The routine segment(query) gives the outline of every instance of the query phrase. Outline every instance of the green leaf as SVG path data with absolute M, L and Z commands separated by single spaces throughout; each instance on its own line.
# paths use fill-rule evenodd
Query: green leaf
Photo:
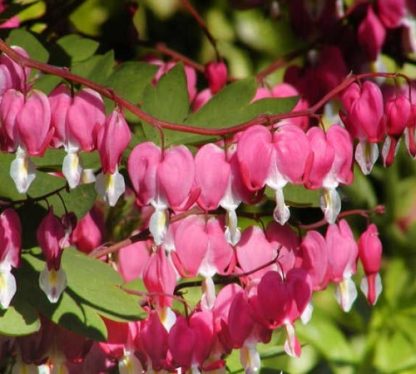
M 91 39 L 85 38 L 75 34 L 71 34 L 63 37 L 58 40 L 57 43 L 70 58 L 72 63 L 80 62 L 92 57 L 99 47 L 99 43 Z
M 7 310 L 0 311 L 0 334 L 10 336 L 21 336 L 33 333 L 40 329 L 40 322 L 38 314 L 34 308 L 30 304 L 15 296 L 12 303 Z
M 107 335 L 105 326 L 100 315 L 118 321 L 140 320 L 144 314 L 138 303 L 137 297 L 127 293 L 119 287 L 124 283 L 118 273 L 109 265 L 85 255 L 73 249 L 64 250 L 61 266 L 65 271 L 67 278 L 67 287 L 57 304 L 51 304 L 38 286 L 39 273 L 45 266 L 45 262 L 39 259 L 40 255 L 39 249 L 35 249 L 22 255 L 23 262 L 22 266 L 18 271 L 19 292 L 31 305 L 53 321 L 73 331 L 96 340 L 105 340 Z
M 214 96 L 199 110 L 188 117 L 186 121 L 187 124 L 195 125 L 199 127 L 220 128 L 227 126 L 231 126 L 239 123 L 240 111 L 244 106 L 248 104 L 255 94 L 256 88 L 256 84 L 254 78 L 249 78 L 235 82 L 227 86 Z
M 92 207 L 96 199 L 96 194 L 94 184 L 87 184 L 81 185 L 72 190 L 66 190 L 66 179 L 37 170 L 35 179 L 29 189 L 27 195 L 18 193 L 14 183 L 9 174 L 10 164 L 15 155 L 0 153 L 0 178 L 4 182 L 0 184 L 0 198 L 13 201 L 23 200 L 38 199 L 43 196 L 50 194 L 46 199 L 39 200 L 37 205 L 44 207 L 46 211 L 51 204 L 54 208 L 54 211 L 57 216 L 62 216 L 67 211 L 75 213 L 78 219 L 82 218 Z M 63 158 L 66 153 L 62 150 L 58 150 L 50 149 L 45 153 L 44 157 L 32 159 L 38 168 L 50 168 L 53 170 L 60 170 Z M 98 167 L 99 163 L 98 153 L 94 152 L 92 153 L 82 153 L 81 158 L 85 167 Z M 52 194 L 55 190 L 57 194 Z
M 10 45 L 15 45 L 24 48 L 31 58 L 43 62 L 47 62 L 49 58 L 49 53 L 47 50 L 34 34 L 28 31 L 21 28 L 17 28 L 12 31 L 7 39 L 7 43 Z
M 95 55 L 88 59 L 82 62 L 75 64 L 72 69 L 73 73 L 87 78 L 98 83 L 104 84 L 107 80 L 111 73 L 115 63 L 113 51 L 110 51 L 103 55 Z
M 58 302 L 55 304 L 50 303 L 43 292 L 39 288 L 38 284 L 39 272 L 45 267 L 44 262 L 40 260 L 31 254 L 26 253 L 22 257 L 22 265 L 17 273 L 19 286 L 17 293 L 21 299 L 23 298 L 41 313 L 54 322 L 74 332 L 94 340 L 104 341 L 107 337 L 107 333 L 105 325 L 101 318 L 94 309 L 83 303 L 69 290 L 65 291 Z
M 297 101 L 297 97 L 283 98 L 271 98 L 259 100 L 253 103 L 250 102 L 254 96 L 257 87 L 254 78 L 248 78 L 233 83 L 227 86 L 217 94 L 199 110 L 188 117 L 185 122 L 186 124 L 195 125 L 196 127 L 216 129 L 225 128 L 240 124 L 251 120 L 260 115 L 271 115 L 288 112 L 293 108 Z M 203 140 L 207 142 L 207 137 L 193 134 L 181 134 L 177 136 L 180 141 L 186 144 Z
M 47 209 L 49 204 L 53 206 L 55 215 L 60 216 L 64 215 L 66 211 L 75 213 L 78 219 L 81 219 L 93 206 L 96 199 L 96 193 L 94 183 L 90 184 L 86 184 L 80 185 L 74 189 L 68 191 L 65 189 L 54 195 L 48 197 L 47 202 L 43 199 L 38 203 L 46 209 Z
M 156 86 L 148 85 L 143 94 L 143 102 L 142 109 L 146 112 L 154 116 L 159 119 L 177 123 L 183 122 L 187 115 L 189 110 L 189 100 L 185 72 L 182 64 L 177 64 L 174 68 L 164 75 L 159 81 Z M 155 128 L 148 124 L 144 124 L 144 131 L 148 140 L 152 140 L 156 143 L 160 144 L 160 137 L 158 132 Z M 164 133 L 166 145 L 174 142 L 178 136 L 183 136 L 183 134 L 167 130 Z
M 115 318 L 126 320 L 137 320 L 141 318 L 143 314 L 139 307 L 137 297 L 130 295 L 121 289 L 120 287 L 124 282 L 118 273 L 108 265 L 100 261 L 87 256 L 80 252 L 73 249 L 66 249 L 62 259 L 62 265 L 66 272 L 68 283 L 68 288 L 72 289 L 77 296 L 100 313 L 104 313 Z
M 157 66 L 142 62 L 130 61 L 116 67 L 111 75 L 108 79 L 106 86 L 111 87 L 115 93 L 135 104 L 139 103 L 141 100 L 145 89 L 151 82 L 158 69 Z

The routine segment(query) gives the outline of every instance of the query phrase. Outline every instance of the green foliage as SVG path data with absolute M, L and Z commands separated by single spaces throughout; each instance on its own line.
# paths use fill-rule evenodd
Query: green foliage
M 140 308 L 137 297 L 129 294 L 121 288 L 123 281 L 115 270 L 109 265 L 69 248 L 65 250 L 62 259 L 62 267 L 66 273 L 68 285 L 57 304 L 51 304 L 38 286 L 39 273 L 45 266 L 45 262 L 40 259 L 40 251 L 36 249 L 23 254 L 22 266 L 16 273 L 18 281 L 18 291 L 13 302 L 14 309 L 17 313 L 0 317 L 0 326 L 5 325 L 3 318 L 13 318 L 21 323 L 8 330 L 10 335 L 24 335 L 29 328 L 36 330 L 38 321 L 33 310 L 46 316 L 55 322 L 73 331 L 96 340 L 106 340 L 107 332 L 101 316 L 118 321 L 129 321 L 141 319 L 144 313 Z M 31 306 L 21 312 L 18 306 L 22 299 Z M 28 316 L 24 313 L 33 312 Z
M 28 53 L 30 57 L 39 61 L 43 62 L 47 62 L 49 58 L 49 53 L 43 44 L 39 40 L 39 38 L 32 33 L 26 30 L 20 28 L 12 30 L 7 40 L 10 45 L 14 45 L 19 46 L 25 49 Z
M 155 87 L 148 85 L 143 94 L 143 102 L 142 109 L 146 112 L 162 120 L 166 120 L 177 123 L 183 122 L 187 115 L 189 110 L 189 99 L 187 91 L 187 84 L 184 69 L 182 64 L 177 64 L 173 69 L 163 76 Z M 167 130 L 164 134 L 166 145 L 179 142 L 183 139 L 183 134 Z M 148 140 L 152 140 L 160 144 L 160 136 L 156 129 L 146 124 L 144 127 L 144 132 Z

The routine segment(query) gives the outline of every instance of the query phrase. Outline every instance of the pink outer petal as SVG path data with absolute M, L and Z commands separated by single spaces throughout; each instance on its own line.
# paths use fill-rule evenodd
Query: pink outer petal
M 80 147 L 84 151 L 90 151 L 94 149 L 98 130 L 105 124 L 104 104 L 102 98 L 98 93 L 90 89 L 83 89 L 73 98 L 73 103 L 69 109 L 67 117 L 68 135 L 67 135 L 70 142 Z
M 160 319 L 156 311 L 151 311 L 149 317 L 145 320 L 141 322 L 140 341 L 144 351 L 150 358 L 152 362 L 152 368 L 155 370 L 160 370 L 166 358 L 168 350 L 168 333 L 167 331 L 160 321 Z
M 213 316 L 212 311 L 202 311 L 200 312 L 196 312 L 190 317 L 189 324 L 192 329 L 195 333 L 196 337 L 196 343 L 193 349 L 193 364 L 198 363 L 199 366 L 202 366 L 203 362 L 207 359 L 211 351 L 214 341 Z
M 228 285 L 221 289 L 216 298 L 213 310 L 214 316 L 216 322 L 216 326 L 219 327 L 218 321 L 221 319 L 226 320 L 228 319 L 228 316 L 231 305 L 236 294 L 244 291 L 237 283 L 233 283 Z
M 176 229 L 174 238 L 176 251 L 175 252 L 182 266 L 180 270 L 185 272 L 182 276 L 192 277 L 196 276 L 202 261 L 206 254 L 208 247 L 208 236 L 206 230 L 204 219 L 199 216 L 189 216 L 181 221 Z
M 229 243 L 226 241 L 223 228 L 224 226 L 219 220 L 215 218 L 211 218 L 207 223 L 206 228 L 209 240 L 209 244 L 208 249 L 204 261 L 211 265 L 216 269 L 216 273 L 223 274 L 228 266 L 230 265 L 233 257 L 233 250 Z
M 203 209 L 207 211 L 216 209 L 225 193 L 231 173 L 231 168 L 225 157 L 225 151 L 213 144 L 209 143 L 200 148 L 195 157 L 195 181 L 201 192 L 198 200 L 198 204 Z
M 102 242 L 104 237 L 104 222 L 103 213 L 99 209 L 94 207 L 94 208 L 78 221 L 76 226 L 71 235 L 71 242 L 80 250 L 86 253 L 88 253 L 99 246 Z
M 178 146 L 169 149 L 165 152 L 164 157 L 159 166 L 157 172 L 157 176 L 159 191 L 160 195 L 166 198 L 171 208 L 176 209 L 186 202 L 193 186 L 195 171 L 194 160 L 190 151 L 184 146 Z
M 278 260 L 279 266 L 285 274 L 291 269 L 295 266 L 298 253 L 298 248 L 300 243 L 300 239 L 297 235 L 289 225 L 281 225 L 273 221 L 267 226 L 266 233 L 266 237 L 269 242 L 274 246 L 276 250 L 279 254 Z
M 313 161 L 310 165 L 305 174 L 305 186 L 312 189 L 321 188 L 325 177 L 330 171 L 335 158 L 335 151 L 331 144 L 327 140 L 326 135 L 320 127 L 313 127 L 308 130 L 307 135 L 313 155 Z
M 137 145 L 130 154 L 127 166 L 130 178 L 137 197 L 137 201 L 141 206 L 149 204 L 152 199 L 156 196 L 156 178 L 158 165 L 161 161 L 162 155 L 160 148 L 153 143 L 149 142 L 145 142 Z
M 123 278 L 127 282 L 129 282 L 140 277 L 142 280 L 144 272 L 147 267 L 150 258 L 150 254 L 152 242 L 149 240 L 147 241 L 140 241 L 127 246 L 122 248 L 119 252 L 118 261 L 118 269 Z
M 121 158 L 122 154 L 127 147 L 131 139 L 131 132 L 128 125 L 123 116 L 119 111 L 115 110 L 111 114 L 107 119 L 105 125 L 98 131 L 97 145 L 104 173 L 113 174 L 116 170 Z
M 210 90 L 209 89 L 205 89 L 201 91 L 195 96 L 195 97 L 192 103 L 192 109 L 193 111 L 197 111 L 207 103 L 212 97 L 213 96 Z
M 13 209 L 8 208 L 0 214 L 0 263 L 6 262 L 15 268 L 19 266 L 20 262 L 21 248 L 21 240 L 22 230 L 19 216 L 17 214 Z
M 268 271 L 262 278 L 258 286 L 256 303 L 258 312 L 268 327 L 273 329 L 281 325 L 289 312 L 292 301 L 289 288 L 277 271 Z
M 374 12 L 372 6 L 368 6 L 367 15 L 361 23 L 358 28 L 358 39 L 359 43 L 371 61 L 375 61 L 380 53 L 385 40 L 386 35 L 386 31 L 383 25 L 379 19 Z
M 264 127 L 259 125 L 251 127 L 244 131 L 238 142 L 237 156 L 243 181 L 246 187 L 251 191 L 256 191 L 264 187 L 267 178 L 271 167 L 272 151 L 272 146 L 271 142 L 272 138 L 270 131 Z
M 235 295 L 229 310 L 228 321 L 228 328 L 233 348 L 241 348 L 243 345 L 245 340 L 249 337 L 253 330 L 255 326 L 255 321 L 253 317 L 253 312 L 252 308 L 247 299 L 244 292 L 240 292 Z
M 377 5 L 379 17 L 383 24 L 388 28 L 395 28 L 399 26 L 405 15 L 406 11 L 406 0 L 377 0 Z
M 208 63 L 205 67 L 205 77 L 207 78 L 210 90 L 214 95 L 223 88 L 227 82 L 227 78 L 228 74 L 227 67 L 224 62 L 214 62 Z
M 353 274 L 356 270 L 356 261 L 358 254 L 358 248 L 350 228 L 345 220 L 341 220 L 338 225 L 334 224 L 328 226 L 326 237 L 326 241 L 328 248 L 328 259 L 329 267 L 328 271 L 331 281 L 335 282 L 339 282 L 343 280 L 344 276 Z
M 275 246 L 268 242 L 263 232 L 259 227 L 251 226 L 243 232 L 242 236 L 236 248 L 237 258 L 240 266 L 243 272 L 249 272 L 273 260 L 276 255 Z M 276 269 L 276 265 L 270 265 L 248 276 L 249 279 L 259 279 L 268 271 L 272 269 Z
M 192 365 L 193 351 L 194 347 L 197 342 L 197 336 L 184 317 L 178 316 L 175 324 L 170 331 L 168 339 L 169 349 L 172 355 L 173 361 L 183 368 L 188 368 Z
M 337 182 L 342 183 L 347 185 L 352 183 L 353 179 L 352 165 L 353 163 L 353 143 L 351 138 L 346 129 L 338 125 L 332 125 L 327 132 L 327 138 L 328 142 L 335 150 L 335 156 L 330 173 L 334 175 Z
M 172 298 L 166 295 L 172 295 L 176 285 L 176 275 L 173 267 L 167 259 L 165 252 L 162 248 L 158 248 L 157 252 L 151 256 L 143 275 L 143 280 L 146 287 L 150 293 L 155 293 L 156 295 L 153 299 L 157 302 L 160 307 L 170 306 L 172 303 Z
M 13 145 L 13 149 L 17 146 L 16 131 L 16 116 L 20 113 L 22 108 L 24 104 L 24 97 L 23 93 L 14 89 L 8 89 L 4 94 L 1 101 L 0 106 L 0 115 L 2 126 L 7 136 L 10 140 Z
M 365 232 L 361 234 L 358 244 L 359 250 L 359 256 L 361 261 L 363 265 L 364 270 L 367 275 L 378 273 L 380 270 L 381 264 L 382 248 L 382 244 L 378 236 L 378 230 L 376 225 L 370 224 Z
M 59 147 L 62 145 L 67 143 L 67 137 L 66 122 L 68 110 L 72 102 L 71 92 L 67 86 L 63 84 L 61 84 L 50 93 L 49 98 L 50 105 L 51 109 L 51 126 L 55 129 L 54 134 L 52 140 L 52 145 L 55 147 Z
M 305 173 L 306 164 L 311 152 L 309 142 L 303 130 L 296 126 L 291 124 L 286 124 L 277 129 L 273 136 L 273 144 L 276 154 L 276 158 L 277 168 L 282 175 L 289 181 L 293 183 L 302 183 L 304 173 Z
M 65 236 L 65 231 L 61 221 L 54 215 L 52 207 L 46 216 L 42 220 L 40 224 L 37 229 L 37 240 L 39 244 L 46 259 L 48 270 L 59 270 L 62 252 L 61 241 Z
M 54 129 L 51 126 L 51 111 L 49 102 L 47 96 L 43 93 L 41 91 L 33 90 L 26 100 L 21 110 L 16 117 L 16 130 L 19 143 L 27 152 L 30 156 L 42 156 L 48 146 L 53 134 Z
M 311 278 L 314 290 L 324 289 L 326 287 L 329 280 L 328 271 L 328 251 L 326 241 L 318 231 L 309 231 L 303 240 L 301 245 L 302 261 L 302 267 L 307 270 Z

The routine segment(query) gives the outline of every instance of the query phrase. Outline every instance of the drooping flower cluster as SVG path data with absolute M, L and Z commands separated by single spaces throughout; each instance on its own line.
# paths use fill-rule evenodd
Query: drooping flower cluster
M 9 171 L 19 193 L 27 193 L 37 173 L 31 157 L 41 157 L 49 147 L 66 150 L 61 172 L 70 189 L 95 180 L 97 191 L 110 206 L 115 206 L 128 185 L 132 187 L 138 208 L 151 214 L 141 228 L 150 232 L 145 239 L 122 248 L 112 263 L 127 282 L 141 278 L 147 291 L 143 306 L 148 316 L 140 322 L 120 323 L 104 319 L 109 335 L 107 342 L 97 343 L 75 336 L 45 320 L 39 333 L 31 337 L 5 340 L 3 349 L 18 353 L 15 365 L 25 371 L 29 365 L 47 364 L 55 369 L 94 372 L 105 371 L 117 364 L 121 372 L 190 370 L 194 372 L 224 368 L 224 359 L 234 348 L 239 350 L 242 364 L 247 372 L 255 372 L 261 366 L 256 344 L 269 342 L 273 331 L 284 328 L 286 334 L 285 351 L 291 356 L 300 356 L 301 347 L 295 333 L 295 321 L 307 323 L 312 314 L 312 294 L 336 284 L 336 299 L 344 311 L 350 311 L 357 294 L 353 277 L 360 261 L 365 274 L 360 286 L 370 304 L 375 305 L 382 289 L 380 272 L 382 247 L 376 226 L 372 223 L 356 242 L 347 221 L 337 219 L 342 209 L 337 187 L 353 182 L 353 153 L 364 174 L 369 174 L 378 157 L 378 143 L 384 142 L 382 153 L 384 166 L 391 165 L 403 133 L 410 155 L 416 156 L 415 111 L 407 88 L 380 87 L 371 80 L 349 84 L 337 97 L 342 105 L 339 121 L 336 115 L 330 127 L 319 126 L 306 114 L 309 108 L 342 82 L 348 72 L 342 51 L 336 46 L 325 46 L 315 56 L 309 56 L 309 68 L 290 67 L 286 72 L 284 83 L 271 88 L 259 87 L 253 100 L 301 95 L 293 111 L 304 113 L 267 126 L 254 125 L 224 141 L 198 146 L 194 154 L 183 144 L 164 149 L 146 140 L 133 148 L 127 162 L 128 182 L 119 171 L 122 155 L 131 141 L 130 129 L 119 107 L 106 116 L 103 99 L 97 92 L 87 88 L 74 92 L 66 85 L 57 86 L 48 96 L 32 88 L 30 82 L 31 69 L 23 68 L 5 55 L 0 57 L 0 143 L 2 151 L 16 154 Z M 52 303 L 58 302 L 66 286 L 66 276 L 60 262 L 64 248 L 70 245 L 88 253 L 104 242 L 103 217 L 97 206 L 76 224 L 71 213 L 58 218 L 51 207 L 37 229 L 37 240 L 45 258 L 45 266 L 39 277 L 39 285 Z M 0 214 L 0 305 L 8 309 L 18 286 L 11 271 L 19 266 L 22 230 L 17 212 L 9 207 Z M 289 225 L 291 213 L 282 192 L 288 184 L 322 190 L 321 208 L 328 226 L 325 233 L 312 230 L 297 234 Z M 400 9 L 395 14 L 379 0 L 377 6 L 365 4 L 366 16 L 361 20 L 357 36 L 361 46 L 369 50 L 369 60 L 376 60 L 384 42 L 383 29 L 406 26 L 405 13 Z M 227 84 L 227 67 L 222 61 L 207 64 L 205 73 L 209 88 L 198 93 L 196 87 L 196 73 L 190 66 L 185 68 L 192 111 L 196 111 Z M 258 204 L 263 199 L 266 188 L 274 190 L 275 200 L 272 222 L 264 230 L 257 225 L 239 229 L 238 207 Z M 310 19 L 310 29 L 323 22 L 330 30 L 341 16 L 337 2 L 326 1 L 323 10 Z M 201 285 L 201 299 L 192 311 L 179 291 L 190 278 Z M 82 166 L 80 152 L 99 152 L 101 169 L 96 175 Z M 151 61 L 160 67 L 153 84 L 175 64 Z M 306 10 L 301 0 L 289 5 L 296 29 L 296 9 Z M 181 313 L 174 305 L 174 300 L 183 302 L 186 313 Z M 325 114 L 330 116 L 331 104 L 325 103 Z M 37 341 L 37 352 L 31 351 L 32 342 Z M 17 47 L 16 51 L 26 57 L 26 52 Z

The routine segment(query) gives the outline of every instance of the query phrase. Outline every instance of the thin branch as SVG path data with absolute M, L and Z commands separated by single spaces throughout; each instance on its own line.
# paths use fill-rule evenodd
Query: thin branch
M 337 220 L 350 216 L 357 215 L 361 216 L 365 218 L 368 218 L 370 214 L 376 214 L 380 215 L 384 214 L 385 210 L 385 209 L 384 205 L 377 205 L 377 206 L 371 209 L 367 210 L 359 209 L 355 209 L 342 212 L 339 214 Z M 328 224 L 328 223 L 325 218 L 322 219 L 314 223 L 305 225 L 304 224 L 300 224 L 299 223 L 298 228 L 306 230 L 313 230 L 319 228 Z
M 192 5 L 189 0 L 182 0 L 182 3 L 184 6 L 193 17 L 194 18 L 214 49 L 216 55 L 217 61 L 221 61 L 221 57 L 217 47 L 217 43 L 215 39 L 209 30 L 205 22 L 198 12 Z
M 154 47 L 154 49 L 163 54 L 170 57 L 176 61 L 180 61 L 189 66 L 193 68 L 197 71 L 203 74 L 205 70 L 203 65 L 198 63 L 197 62 L 178 52 L 171 49 L 171 48 L 167 47 L 165 43 L 157 43 Z
M 357 80 L 377 77 L 392 78 L 400 77 L 404 79 L 410 79 L 403 74 L 393 73 L 368 73 L 356 75 L 350 74 L 336 87 L 329 92 L 320 100 L 308 109 L 273 115 L 260 115 L 250 120 L 234 126 L 214 129 L 201 128 L 188 125 L 169 122 L 157 118 L 147 113 L 132 103 L 119 96 L 111 89 L 80 76 L 74 74 L 70 72 L 65 68 L 57 67 L 24 57 L 11 48 L 0 38 L 0 50 L 6 54 L 14 61 L 22 66 L 29 67 L 43 72 L 47 74 L 51 74 L 84 86 L 92 89 L 113 101 L 120 107 L 129 111 L 138 118 L 143 121 L 158 129 L 167 129 L 179 132 L 196 134 L 207 136 L 222 136 L 231 135 L 244 130 L 254 125 L 260 125 L 269 126 L 283 119 L 294 118 L 302 116 L 310 116 L 314 114 L 324 105 L 330 100 L 336 96 Z

